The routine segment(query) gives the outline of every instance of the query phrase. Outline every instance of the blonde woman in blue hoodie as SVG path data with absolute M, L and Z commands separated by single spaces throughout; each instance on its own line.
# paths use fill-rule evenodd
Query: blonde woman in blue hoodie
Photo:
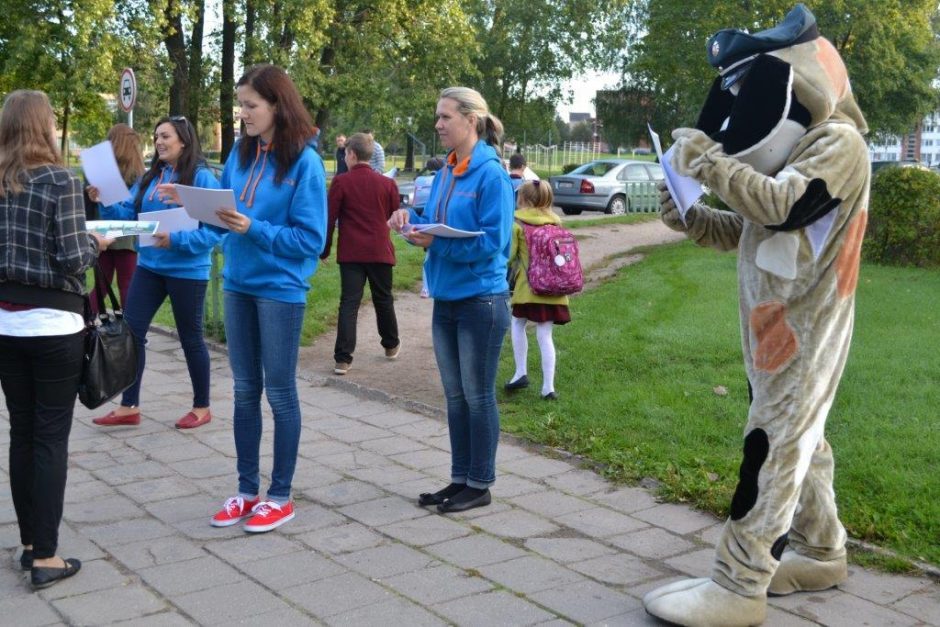
M 436 109 L 436 128 L 443 146 L 450 149 L 445 166 L 436 174 L 427 204 L 421 216 L 409 210 L 396 211 L 388 225 L 428 251 L 424 267 L 430 294 L 434 301 L 432 324 L 433 343 L 446 398 L 452 458 L 451 483 L 437 492 L 420 494 L 419 505 L 435 505 L 440 513 L 463 511 L 491 503 L 490 487 L 495 481 L 495 457 L 499 434 L 499 417 L 496 402 L 495 383 L 500 350 L 510 322 L 508 284 L 505 276 L 513 223 L 514 200 L 512 186 L 495 147 L 500 145 L 503 126 L 477 91 L 464 87 L 453 87 L 442 90 Z M 441 223 L 466 231 L 482 231 L 482 235 L 468 238 L 442 238 L 412 231 L 412 224 Z
M 325 240 L 327 214 L 325 172 L 321 158 L 311 146 L 315 127 L 294 84 L 283 69 L 268 64 L 251 67 L 237 82 L 237 99 L 243 124 L 242 138 L 229 155 L 222 174 L 222 187 L 235 190 L 236 207 L 216 212 L 229 229 L 223 245 L 225 330 L 234 382 L 234 432 L 237 457 L 238 489 L 211 521 L 212 526 L 227 527 L 248 518 L 244 528 L 248 532 L 267 532 L 294 518 L 291 489 L 300 438 L 301 414 L 295 378 L 299 344 L 310 277 L 314 274 Z M 274 418 L 274 448 L 271 481 L 265 500 L 260 497 L 260 447 L 262 432 L 261 397 L 265 391 Z

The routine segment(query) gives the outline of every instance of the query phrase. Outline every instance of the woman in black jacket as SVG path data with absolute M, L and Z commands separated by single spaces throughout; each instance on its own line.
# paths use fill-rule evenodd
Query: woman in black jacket
M 86 232 L 81 182 L 63 165 L 57 147 L 54 114 L 45 93 L 18 89 L 6 97 L 0 117 L 0 249 L 4 254 L 0 258 L 0 378 L 10 421 L 9 473 L 13 500 L 23 546 L 20 563 L 24 570 L 30 570 L 33 588 L 43 588 L 76 573 L 82 565 L 76 558 L 64 560 L 56 554 L 67 472 L 68 440 L 82 367 L 84 318 L 84 273 L 108 241 Z

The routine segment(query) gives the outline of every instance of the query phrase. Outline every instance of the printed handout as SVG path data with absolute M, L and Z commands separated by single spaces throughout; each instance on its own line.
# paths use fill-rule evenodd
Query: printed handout
M 444 224 L 435 223 L 431 224 L 418 224 L 412 225 L 413 231 L 425 233 L 439 237 L 450 238 L 464 238 L 475 237 L 483 234 L 483 231 L 469 231 L 456 229 Z
M 227 229 L 229 228 L 216 214 L 217 209 L 226 208 L 236 209 L 236 204 L 234 191 L 230 189 L 209 189 L 180 185 L 175 186 L 180 202 L 190 216 L 200 222 Z
M 648 125 L 654 148 L 664 173 L 665 182 L 670 193 L 677 206 L 681 218 L 685 223 L 685 216 L 688 210 L 703 194 L 703 190 L 700 184 L 693 178 L 681 175 L 672 168 L 671 161 L 674 145 L 664 154 L 662 150 L 659 135 Z
M 111 142 L 106 140 L 81 152 L 79 156 L 84 175 L 89 184 L 97 188 L 99 192 L 99 202 L 106 207 L 130 199 L 131 195 L 118 167 Z
M 159 223 L 159 231 L 165 233 L 170 233 L 182 231 L 191 231 L 199 228 L 199 221 L 189 216 L 185 209 L 181 207 L 172 209 L 149 212 L 143 212 L 138 215 L 140 219 L 146 221 L 154 221 Z M 138 236 L 139 246 L 143 247 L 154 246 L 156 242 L 152 234 L 142 234 Z
M 157 221 L 136 221 L 114 220 L 98 220 L 96 221 L 86 221 L 86 229 L 106 238 L 110 239 L 127 236 L 148 234 L 151 235 L 157 231 L 159 224 Z

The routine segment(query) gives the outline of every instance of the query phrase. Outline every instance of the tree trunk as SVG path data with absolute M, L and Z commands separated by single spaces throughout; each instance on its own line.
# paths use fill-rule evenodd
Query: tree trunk
M 202 91 L 203 49 L 203 44 L 205 17 L 205 0 L 199 0 L 196 5 L 196 17 L 193 27 L 190 45 L 189 73 L 188 87 L 190 94 L 188 105 L 188 116 L 189 120 L 198 132 Z
M 62 123 L 62 132 L 60 150 L 65 165 L 68 166 L 68 130 L 70 114 L 70 102 L 66 101 L 63 108 Z
M 234 104 L 234 66 L 236 33 L 235 10 L 235 0 L 223 0 L 222 7 L 223 16 L 222 35 L 221 80 L 219 99 L 221 124 L 221 147 L 220 162 L 225 163 L 234 144 L 234 122 L 233 118 Z
M 178 4 L 178 0 L 168 0 L 165 9 L 165 17 L 168 25 L 164 38 L 164 43 L 170 60 L 172 72 L 171 86 L 169 92 L 169 115 L 175 115 L 187 114 L 189 94 L 188 81 L 189 77 L 188 62 L 182 24 L 181 14 Z
M 246 70 L 256 63 L 257 49 L 257 43 L 255 37 L 255 25 L 257 14 L 257 9 L 255 0 L 245 0 L 245 35 L 243 59 L 242 66 Z

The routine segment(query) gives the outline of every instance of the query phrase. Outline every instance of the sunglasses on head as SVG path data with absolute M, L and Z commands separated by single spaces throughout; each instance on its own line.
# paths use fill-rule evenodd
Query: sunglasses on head
M 173 122 L 187 122 L 187 118 L 185 116 L 181 115 L 178 115 L 174 116 L 169 116 L 169 120 Z

